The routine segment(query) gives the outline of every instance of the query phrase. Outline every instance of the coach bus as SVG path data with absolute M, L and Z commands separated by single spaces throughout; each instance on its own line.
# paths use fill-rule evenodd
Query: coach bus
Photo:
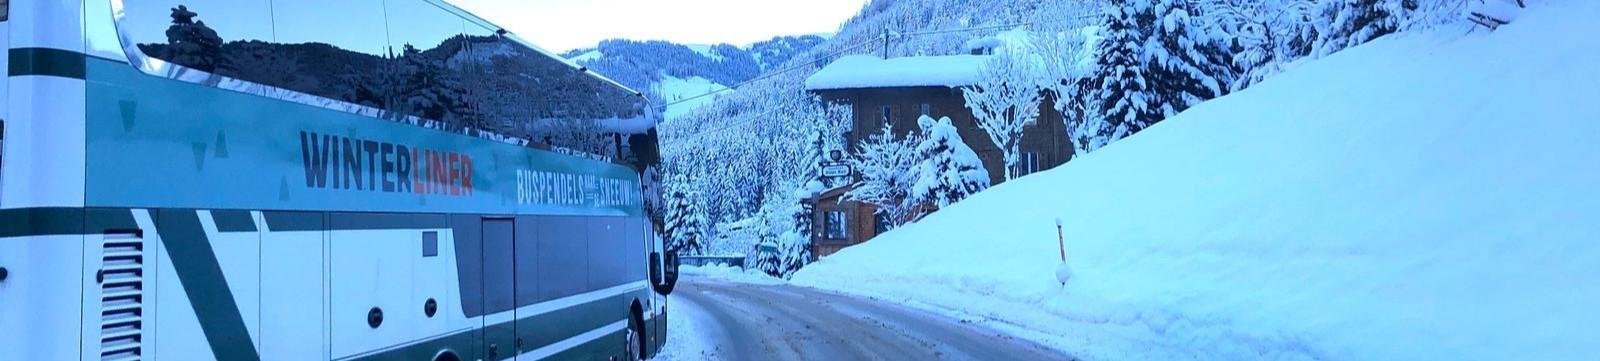
M 0 0 L 0 38 L 8 51 L 0 106 L 0 360 L 608 360 L 648 358 L 665 343 L 666 298 L 676 279 L 676 257 L 661 254 L 655 114 L 640 94 L 525 42 L 510 33 L 448 3 L 425 0 Z

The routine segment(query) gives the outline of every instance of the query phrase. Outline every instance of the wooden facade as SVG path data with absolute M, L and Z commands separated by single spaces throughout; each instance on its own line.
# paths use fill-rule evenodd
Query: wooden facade
M 829 255 L 849 246 L 861 243 L 877 235 L 876 207 L 868 203 L 843 201 L 843 197 L 850 188 L 843 187 L 825 191 L 811 198 L 813 208 L 812 221 L 813 219 L 812 250 L 814 256 L 819 257 Z M 844 223 L 836 225 L 832 223 L 839 221 Z
M 978 155 L 990 176 L 991 186 L 1005 182 L 1005 165 L 1003 153 L 977 123 L 971 110 L 967 108 L 961 88 L 933 86 L 811 90 L 826 102 L 847 105 L 852 109 L 854 122 L 846 136 L 849 148 L 854 150 L 863 140 L 880 133 L 886 125 L 899 137 L 919 129 L 917 121 L 923 114 L 934 118 L 949 117 L 957 128 L 962 140 Z M 842 195 L 849 191 L 848 187 L 826 191 L 813 199 L 814 215 L 813 254 L 821 258 L 845 247 L 863 242 L 876 236 L 881 227 L 873 205 L 842 200 Z M 1015 175 L 1020 176 L 1056 167 L 1070 159 L 1073 147 L 1067 137 L 1061 114 L 1055 110 L 1050 99 L 1045 97 L 1037 122 L 1026 130 L 1022 143 L 1023 158 Z M 849 218 L 844 222 L 850 226 L 844 238 L 827 237 L 825 226 L 827 212 L 839 212 Z
M 851 149 L 869 137 L 880 133 L 885 125 L 891 126 L 897 137 L 918 130 L 917 120 L 924 114 L 933 118 L 950 117 L 963 140 L 980 158 L 990 176 L 992 186 L 1005 181 L 1003 151 L 990 140 L 988 135 L 977 123 L 971 110 L 966 107 L 961 89 L 944 87 L 897 87 L 885 88 L 822 90 L 813 91 L 826 102 L 849 105 L 853 112 L 854 123 L 846 138 Z M 1031 164 L 1020 164 L 1019 176 L 1047 169 L 1066 162 L 1072 156 L 1072 147 L 1066 133 L 1061 114 L 1055 110 L 1047 96 L 1041 107 L 1040 116 L 1034 125 L 1027 128 L 1022 143 L 1022 151 L 1026 161 L 1031 160 Z

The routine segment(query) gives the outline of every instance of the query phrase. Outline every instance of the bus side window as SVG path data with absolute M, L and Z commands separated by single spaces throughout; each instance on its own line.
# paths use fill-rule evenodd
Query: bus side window
M 276 87 L 364 106 L 383 109 L 390 101 L 382 95 L 388 79 L 384 65 L 394 50 L 389 47 L 382 0 L 271 0 L 272 20 L 275 31 L 274 43 L 264 45 L 259 54 L 272 62 L 265 71 L 255 71 L 243 79 Z
M 119 27 L 145 55 L 188 68 L 228 77 L 260 82 L 257 78 L 282 75 L 291 70 L 272 58 L 259 55 L 268 54 L 274 43 L 272 18 L 262 14 L 270 14 L 270 5 L 267 0 L 151 0 L 151 1 L 124 1 L 124 16 Z
M 380 88 L 393 103 L 388 108 L 409 116 L 436 121 L 454 121 L 470 119 L 472 111 L 465 98 L 471 87 L 447 61 L 456 57 L 465 47 L 464 22 L 460 17 L 426 1 L 418 0 L 385 0 L 387 26 L 389 34 L 387 55 L 391 57 L 386 70 L 388 83 Z M 452 129 L 459 125 L 451 124 Z

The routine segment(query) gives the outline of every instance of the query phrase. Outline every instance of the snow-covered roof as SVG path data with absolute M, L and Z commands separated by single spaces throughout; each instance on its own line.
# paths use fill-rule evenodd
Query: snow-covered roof
M 965 49 L 970 53 L 971 53 L 977 50 L 988 49 L 995 49 L 1003 47 L 1006 45 L 1005 41 L 996 36 L 988 36 L 971 39 L 965 43 Z
M 981 69 L 988 56 L 972 55 L 924 56 L 883 59 L 874 56 L 854 55 L 839 58 L 807 79 L 805 85 L 808 90 L 821 90 L 931 86 L 958 87 L 976 84 L 981 77 Z

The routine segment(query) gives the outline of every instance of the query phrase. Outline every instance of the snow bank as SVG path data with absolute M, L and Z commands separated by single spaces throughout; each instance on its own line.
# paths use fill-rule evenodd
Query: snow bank
M 1130 138 L 1060 168 L 1000 185 L 911 225 L 826 258 L 796 274 L 792 283 L 871 295 L 944 310 L 994 326 L 1015 329 L 1089 359 L 1370 359 L 1407 360 L 1592 359 L 1600 318 L 1600 158 L 1600 36 L 1600 2 L 1547 2 L 1497 31 L 1465 34 L 1464 28 L 1391 36 L 1295 68 L 1239 94 L 1208 102 Z M 1054 219 L 1064 219 L 1074 279 L 1062 288 L 1051 274 L 1059 262 Z
M 773 277 L 753 268 L 746 269 L 724 265 L 716 265 L 696 266 L 684 265 L 679 268 L 680 273 L 693 277 L 699 277 L 746 283 L 761 284 L 784 284 L 783 280 Z
M 975 84 L 981 79 L 981 71 L 987 56 L 973 55 L 925 56 L 884 59 L 863 55 L 853 55 L 839 58 L 807 79 L 805 84 L 808 90 L 819 90 L 894 87 L 929 86 L 957 87 Z

